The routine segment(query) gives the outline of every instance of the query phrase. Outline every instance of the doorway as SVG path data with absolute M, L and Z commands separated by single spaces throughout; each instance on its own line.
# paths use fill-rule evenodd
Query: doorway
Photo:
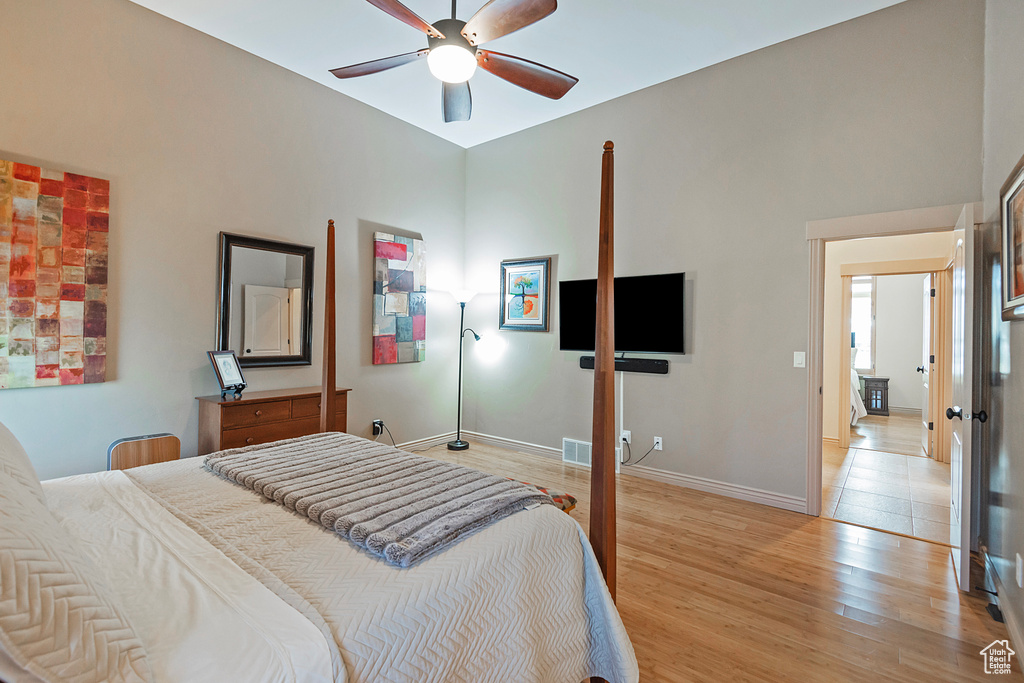
M 951 369 L 949 352 L 950 336 L 953 233 L 943 232 L 842 241 L 826 245 L 824 337 L 826 352 L 825 403 L 834 405 L 834 413 L 823 413 L 822 517 L 945 544 L 950 542 L 950 470 L 949 427 L 939 414 Z

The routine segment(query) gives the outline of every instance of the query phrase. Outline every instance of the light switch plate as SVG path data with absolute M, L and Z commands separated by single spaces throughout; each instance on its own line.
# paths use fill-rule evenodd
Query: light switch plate
M 806 368 L 806 353 L 798 351 L 794 352 L 793 359 L 793 367 L 798 368 Z

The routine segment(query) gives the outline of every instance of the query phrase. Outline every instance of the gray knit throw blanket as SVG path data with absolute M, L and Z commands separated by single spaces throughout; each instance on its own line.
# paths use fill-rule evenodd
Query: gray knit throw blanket
M 523 509 L 554 503 L 548 495 L 520 483 L 461 466 L 411 454 L 349 434 L 328 433 L 213 453 L 204 460 L 207 469 L 303 515 L 396 566 L 407 567 L 445 549 L 472 532 Z

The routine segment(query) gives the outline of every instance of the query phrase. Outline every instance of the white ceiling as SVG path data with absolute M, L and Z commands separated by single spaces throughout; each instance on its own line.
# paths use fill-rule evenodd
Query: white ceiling
M 468 148 L 764 47 L 893 5 L 903 0 L 606 0 L 563 0 L 555 13 L 526 28 L 485 45 L 489 48 L 539 62 L 578 77 L 580 81 L 563 99 L 555 101 L 530 93 L 480 70 L 472 79 L 473 120 L 446 124 L 441 120 L 441 83 L 432 77 L 424 60 L 385 72 L 342 81 L 328 73 L 329 69 L 425 48 L 426 36 L 362 0 L 133 0 L 134 2 L 314 80 L 459 145 Z M 450 16 L 451 0 L 405 0 L 405 5 L 429 22 Z M 458 17 L 466 21 L 486 0 L 461 0 Z

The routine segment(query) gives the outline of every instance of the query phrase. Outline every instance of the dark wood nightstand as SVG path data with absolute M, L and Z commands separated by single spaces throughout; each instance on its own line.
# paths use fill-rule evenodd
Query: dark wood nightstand
M 888 395 L 888 377 L 868 376 L 864 376 L 865 396 L 864 400 L 866 412 L 871 415 L 889 416 Z

